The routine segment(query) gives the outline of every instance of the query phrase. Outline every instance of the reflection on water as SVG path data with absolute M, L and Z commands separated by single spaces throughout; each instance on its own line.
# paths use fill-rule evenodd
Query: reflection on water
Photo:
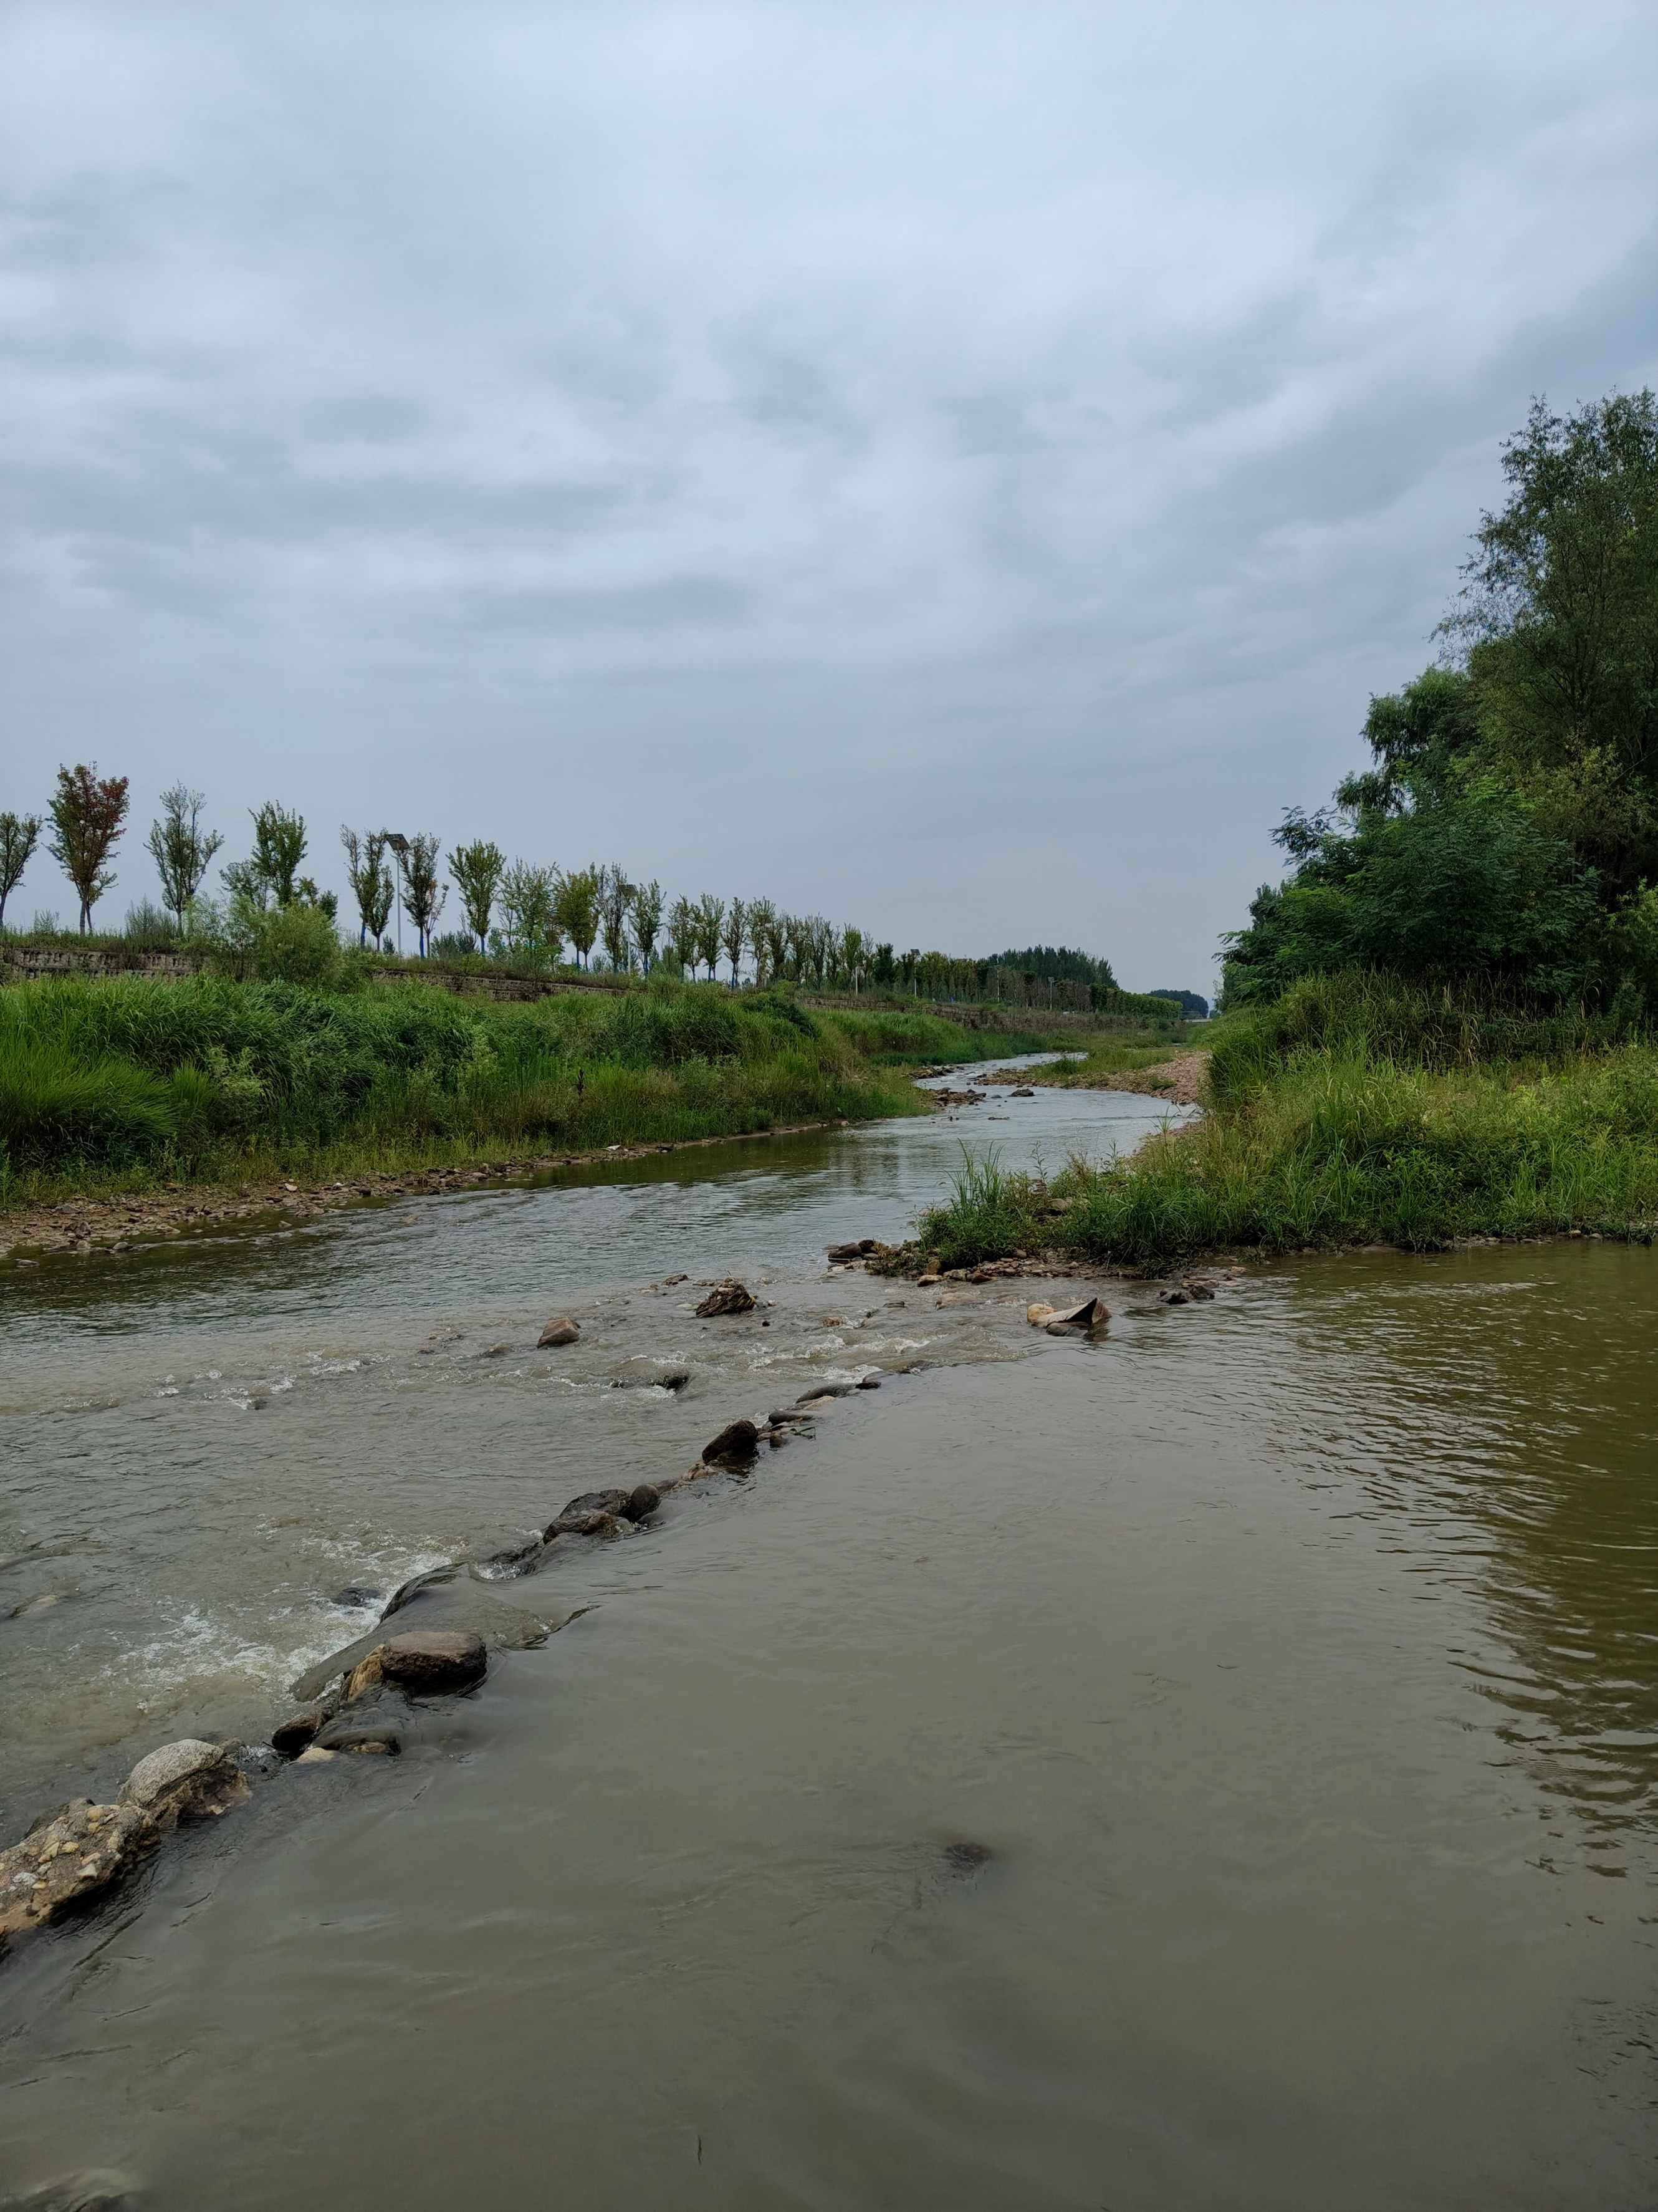
M 495 1591 L 565 1626 L 540 1650 L 502 1652 L 477 1696 L 426 1710 L 403 1759 L 283 1771 L 222 1828 L 183 1838 L 119 1904 L 6 1962 L 11 2039 L 0 2063 L 0 2174 L 22 2186 L 94 2162 L 131 2170 L 167 2206 L 446 2208 L 459 2197 L 589 2206 L 1116 2208 L 1118 2212 L 1640 2207 L 1655 2197 L 1649 1966 L 1658 1664 L 1654 1645 L 1652 1255 L 1587 1243 L 1413 1259 L 1378 1254 L 1260 1269 L 1212 1304 L 1174 1310 L 1121 1284 L 1104 1342 L 1055 1342 L 1025 1328 L 1019 1285 L 955 1298 L 821 1268 L 825 1243 L 896 1232 L 940 1184 L 962 1134 L 1057 1158 L 1150 1126 L 1149 1101 L 1060 1092 L 1021 1121 L 901 1124 L 365 1215 L 353 1226 L 10 1281 L 0 1374 L 8 1469 L 0 1596 L 8 1829 L 70 1787 L 102 1790 L 167 1735 L 267 1725 L 281 1683 L 373 1622 L 375 1604 L 331 1601 L 537 1526 L 570 1494 L 681 1466 L 725 1419 L 878 1365 L 890 1377 L 739 1480 L 676 1494 L 655 1526 Z M 696 1322 L 697 1279 L 739 1270 L 766 1302 L 742 1322 Z M 580 1307 L 581 1345 L 539 1354 L 533 1338 L 554 1304 Z

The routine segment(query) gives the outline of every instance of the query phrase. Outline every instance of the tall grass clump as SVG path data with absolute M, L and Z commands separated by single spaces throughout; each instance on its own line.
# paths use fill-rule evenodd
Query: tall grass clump
M 1430 1249 L 1470 1236 L 1527 1237 L 1576 1229 L 1650 1240 L 1658 1222 L 1658 1048 L 1580 1009 L 1546 1009 L 1491 991 L 1417 990 L 1381 975 L 1354 974 L 1309 978 L 1262 1013 L 1217 1024 L 1209 1081 L 1211 1108 L 1198 1121 L 1155 1135 L 1128 1158 L 1097 1164 L 1075 1159 L 1049 1182 L 980 1170 L 958 1179 L 950 1202 L 922 1217 L 917 1238 L 949 1264 L 963 1265 L 1042 1245 L 1095 1261 L 1152 1269 L 1218 1248 L 1272 1252 L 1371 1243 Z
M 926 1014 L 864 1015 L 802 1008 L 787 991 L 738 994 L 711 984 L 561 994 L 516 1006 L 406 983 L 319 988 L 295 979 L 244 980 L 211 973 L 175 981 L 121 977 L 21 983 L 0 990 L 0 1178 L 8 1192 L 96 1175 L 242 1176 L 260 1169 L 319 1168 L 355 1148 L 386 1163 L 508 1146 L 568 1150 L 757 1132 L 783 1123 L 924 1111 L 898 1062 L 969 1056 L 985 1048 L 955 1025 Z

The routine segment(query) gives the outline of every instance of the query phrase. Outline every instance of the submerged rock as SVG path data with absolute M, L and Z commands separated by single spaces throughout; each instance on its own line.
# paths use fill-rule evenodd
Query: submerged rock
M 696 1316 L 704 1318 L 748 1313 L 755 1309 L 756 1300 L 743 1283 L 734 1279 L 727 1279 L 716 1285 L 695 1309 Z
M 757 1448 L 758 1432 L 755 1423 L 748 1419 L 739 1419 L 727 1425 L 702 1449 L 701 1460 L 707 1465 L 740 1464 L 754 1458 Z
M 941 1854 L 948 1874 L 957 1879 L 971 1879 L 996 1856 L 992 1847 L 975 1842 L 957 1842 L 944 1846 Z
M 251 1795 L 248 1783 L 231 1756 L 232 1746 L 186 1738 L 160 1748 L 139 1761 L 122 1789 L 119 1802 L 142 1807 L 159 1831 L 169 1830 L 179 1821 L 216 1817 Z
M 378 1589 L 364 1585 L 350 1584 L 337 1591 L 330 1601 L 334 1606 L 347 1609 L 355 1609 L 380 1601 L 384 1593 Z
M 871 1390 L 878 1389 L 881 1386 L 882 1377 L 879 1370 L 872 1370 L 859 1379 L 856 1388 L 860 1390 Z
M 537 1339 L 537 1348 L 554 1348 L 567 1346 L 578 1340 L 580 1334 L 579 1325 L 568 1315 L 557 1315 L 549 1319 Z
M 321 1752 L 396 1755 L 402 1750 L 404 1727 L 397 1713 L 372 1705 L 342 1711 L 317 1735 L 314 1748 Z
M 137 2212 L 141 2201 L 135 2184 L 126 2176 L 107 2170 L 88 2170 L 52 2181 L 21 2196 L 9 2195 L 0 2198 L 0 2212 Z
M 79 1798 L 36 1826 L 21 1842 L 0 1854 L 0 1952 L 13 1936 L 51 1921 L 126 1873 L 156 1842 L 161 1830 L 147 1808 L 137 1803 L 98 1804 Z
M 827 1257 L 832 1261 L 853 1261 L 878 1249 L 878 1240 L 872 1238 L 863 1239 L 826 1247 Z

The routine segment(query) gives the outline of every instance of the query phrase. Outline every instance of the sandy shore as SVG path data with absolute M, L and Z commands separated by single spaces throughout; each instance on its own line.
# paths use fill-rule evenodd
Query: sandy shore
M 305 1220 L 337 1208 L 404 1195 L 427 1194 L 521 1178 L 536 1172 L 750 1141 L 850 1126 L 838 1118 L 742 1133 L 643 1146 L 616 1145 L 590 1152 L 515 1156 L 404 1172 L 357 1175 L 348 1180 L 253 1182 L 233 1188 L 179 1183 L 151 1192 L 73 1198 L 40 1206 L 22 1206 L 0 1214 L 0 1260 L 9 1256 L 26 1266 L 38 1254 L 118 1252 L 222 1223 Z

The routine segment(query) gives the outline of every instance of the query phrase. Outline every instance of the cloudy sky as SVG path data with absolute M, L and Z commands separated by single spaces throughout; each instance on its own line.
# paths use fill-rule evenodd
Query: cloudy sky
M 319 875 L 340 886 L 339 823 L 430 830 L 566 865 L 613 859 L 675 890 L 760 893 L 906 945 L 978 952 L 1042 939 L 1105 951 L 1130 985 L 1211 988 L 1215 945 L 1275 862 L 1267 833 L 1286 803 L 1317 801 L 1354 756 L 1367 698 L 1419 671 L 1479 509 L 1500 497 L 1499 445 L 1539 391 L 1563 405 L 1658 379 L 1658 11 L 1641 5 L 1010 0 L 601 0 L 9 1 L 0 15 L 0 179 L 4 219 L 0 806 L 39 810 L 60 760 L 131 775 L 135 823 L 103 921 L 155 887 L 139 844 L 161 787 L 182 775 L 243 852 L 250 806 L 274 796 L 306 814 Z M 41 855 L 16 903 L 73 912 L 72 894 Z

